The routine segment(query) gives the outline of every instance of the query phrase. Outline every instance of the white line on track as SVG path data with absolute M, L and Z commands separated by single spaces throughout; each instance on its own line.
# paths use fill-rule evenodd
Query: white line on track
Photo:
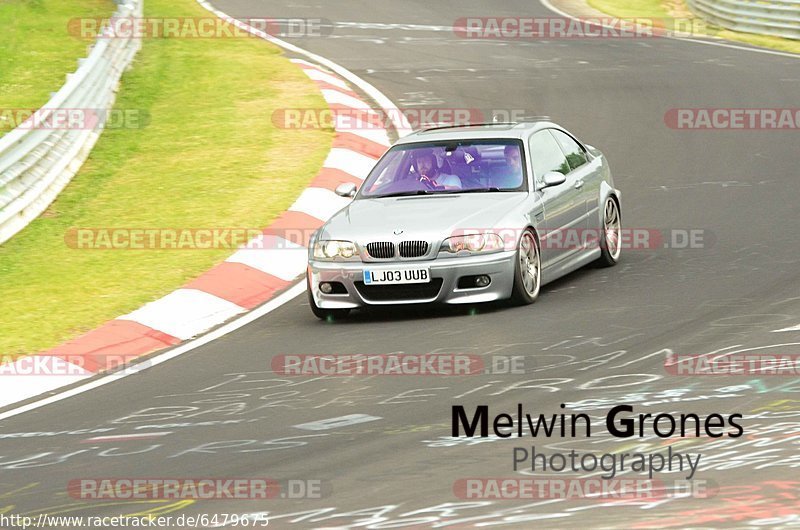
M 352 414 L 343 416 L 294 425 L 293 427 L 300 429 L 316 431 L 342 428 L 352 425 L 380 420 L 383 418 L 364 414 Z
M 751 52 L 768 54 L 773 55 L 792 58 L 796 59 L 800 59 L 800 55 L 792 53 L 765 49 L 747 47 L 723 42 L 718 42 L 671 36 L 666 34 L 664 38 L 677 41 L 689 42 L 706 45 L 723 47 Z M 569 18 L 573 20 L 580 21 L 580 17 L 576 17 L 552 5 L 549 0 L 540 0 L 540 3 L 546 8 L 562 16 Z M 605 24 L 598 24 L 605 28 L 615 29 Z
M 7 411 L 0 414 L 0 420 L 10 418 L 83 393 L 141 372 L 215 340 L 240 328 L 262 317 L 295 298 L 306 290 L 305 282 L 301 281 L 274 299 L 205 335 L 148 359 L 140 368 L 120 372 L 103 376 L 71 389 Z M 253 33 L 278 46 L 306 57 L 328 68 L 359 88 L 368 95 L 386 112 L 390 115 L 398 135 L 403 136 L 412 132 L 410 124 L 402 113 L 392 113 L 387 110 L 398 108 L 389 98 L 371 84 L 335 62 L 273 37 L 239 22 L 242 27 L 247 26 Z M 205 0 L 197 0 L 200 5 L 222 19 L 230 19 L 234 18 L 218 10 Z
M 102 436 L 95 437 L 82 440 L 81 443 L 111 442 L 122 441 L 137 440 L 155 438 L 172 434 L 172 431 L 165 431 L 161 432 L 150 432 L 130 434 L 125 434 Z
M 300 282 L 274 299 L 235 320 L 228 323 L 209 333 L 166 352 L 152 357 L 141 364 L 142 368 L 129 370 L 107 375 L 90 381 L 85 384 L 60 393 L 10 410 L 0 414 L 0 421 L 66 399 L 120 380 L 131 375 L 140 373 L 213 341 L 238 329 L 256 320 L 280 307 L 295 298 L 306 290 L 305 282 Z
M 775 330 L 771 331 L 774 333 L 779 332 L 783 332 L 800 331 L 800 324 L 798 324 L 798 325 Z
M 383 109 L 397 108 L 392 101 L 379 90 L 369 83 L 344 67 L 326 58 L 284 41 L 239 21 L 214 7 L 207 0 L 197 0 L 200 5 L 224 20 L 229 20 L 233 23 L 270 42 L 287 50 L 304 56 L 319 64 L 323 65 L 358 87 L 368 95 Z M 405 116 L 392 114 L 391 118 L 398 133 L 401 137 L 411 133 L 412 129 Z

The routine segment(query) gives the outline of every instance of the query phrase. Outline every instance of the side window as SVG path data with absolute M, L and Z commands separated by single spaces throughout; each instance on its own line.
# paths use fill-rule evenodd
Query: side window
M 585 152 L 577 142 L 573 138 L 561 131 L 553 129 L 551 131 L 566 155 L 570 168 L 573 170 L 588 162 Z
M 556 171 L 566 175 L 570 170 L 567 160 L 559 145 L 547 129 L 534 134 L 530 141 L 530 153 L 532 165 L 536 179 L 541 179 L 547 172 Z

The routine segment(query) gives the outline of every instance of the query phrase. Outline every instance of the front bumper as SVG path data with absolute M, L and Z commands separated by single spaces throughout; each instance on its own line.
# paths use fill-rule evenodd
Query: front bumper
M 382 262 L 375 263 L 310 261 L 307 271 L 311 293 L 317 306 L 326 309 L 340 309 L 379 305 L 434 303 L 459 304 L 486 302 L 508 298 L 512 295 L 516 250 L 483 255 L 446 258 L 422 261 Z M 364 269 L 377 270 L 428 266 L 432 283 L 383 286 L 363 286 L 363 273 Z M 459 277 L 488 274 L 492 282 L 486 287 L 458 288 Z M 340 294 L 324 294 L 319 289 L 320 282 L 340 282 L 348 292 Z M 435 285 L 442 283 L 437 292 Z

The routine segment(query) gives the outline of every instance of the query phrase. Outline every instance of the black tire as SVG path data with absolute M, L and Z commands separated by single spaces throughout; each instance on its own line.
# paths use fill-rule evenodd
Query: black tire
M 609 196 L 604 203 L 602 225 L 602 235 L 600 242 L 601 255 L 595 262 L 596 266 L 603 268 L 613 266 L 617 264 L 621 255 L 621 213 L 619 208 L 619 204 L 613 196 Z M 616 246 L 609 239 L 615 230 L 609 230 L 608 208 L 613 209 L 615 217 L 611 222 L 616 222 Z
M 515 262 L 514 282 L 511 299 L 512 304 L 517 305 L 525 305 L 534 303 L 538 297 L 541 286 L 541 260 L 538 241 L 532 229 L 528 228 L 523 233 L 518 244 Z M 536 275 L 535 286 L 532 290 L 523 273 L 523 262 L 530 262 L 530 252 L 526 252 L 526 243 L 531 245 L 535 254 Z M 527 259 L 524 259 L 523 253 L 527 254 Z
M 310 282 L 307 281 L 307 294 L 310 308 L 313 314 L 319 319 L 327 321 L 333 321 L 343 319 L 347 317 L 351 310 L 349 309 L 325 309 L 317 306 L 312 295 Z

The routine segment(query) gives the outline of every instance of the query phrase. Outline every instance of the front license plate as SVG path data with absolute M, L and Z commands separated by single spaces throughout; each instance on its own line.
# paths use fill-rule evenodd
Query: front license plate
M 368 269 L 363 271 L 363 275 L 364 283 L 368 285 L 391 284 L 430 283 L 430 274 L 428 268 L 410 268 L 408 269 L 380 269 L 372 270 Z

